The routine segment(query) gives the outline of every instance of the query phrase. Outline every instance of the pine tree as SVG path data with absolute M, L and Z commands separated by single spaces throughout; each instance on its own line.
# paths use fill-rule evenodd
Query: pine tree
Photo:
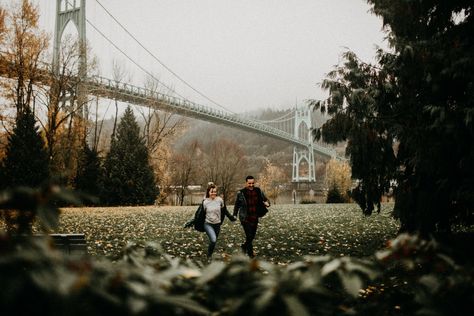
M 97 151 L 89 147 L 87 143 L 84 143 L 79 159 L 78 164 L 76 176 L 74 180 L 75 189 L 83 193 L 96 197 L 100 194 L 100 182 L 102 174 L 102 170 L 100 158 Z
M 15 187 L 19 186 L 36 187 L 49 180 L 49 161 L 46 149 L 45 150 L 44 142 L 35 124 L 35 118 L 28 106 L 21 112 L 19 112 L 16 120 L 16 125 L 12 133 L 8 138 L 8 144 L 6 150 L 6 155 L 0 167 L 0 176 L 1 178 L 0 185 L 2 189 Z
M 336 185 L 337 184 L 333 184 L 329 190 L 327 196 L 326 203 L 344 203 L 346 202 L 344 198 Z
M 156 185 L 153 170 L 149 163 L 147 149 L 144 141 L 140 134 L 140 129 L 131 108 L 128 106 L 117 128 L 116 136 L 112 138 L 110 150 L 106 157 L 104 164 L 104 173 L 101 197 L 106 204 L 111 205 L 146 205 L 153 204 L 158 194 L 158 189 Z

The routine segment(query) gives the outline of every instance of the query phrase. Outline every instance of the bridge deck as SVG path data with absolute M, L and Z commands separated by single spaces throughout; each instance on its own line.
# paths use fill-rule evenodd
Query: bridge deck
M 316 153 L 328 158 L 332 158 L 336 157 L 335 151 L 325 147 L 296 138 L 291 134 L 273 127 L 232 114 L 194 103 L 187 100 L 163 94 L 132 85 L 121 83 L 102 77 L 95 77 L 87 80 L 87 86 L 90 94 L 111 99 L 116 99 L 123 102 L 145 106 L 179 114 L 185 116 L 233 127 L 261 134 L 288 142 L 294 145 L 306 147 L 312 146 Z

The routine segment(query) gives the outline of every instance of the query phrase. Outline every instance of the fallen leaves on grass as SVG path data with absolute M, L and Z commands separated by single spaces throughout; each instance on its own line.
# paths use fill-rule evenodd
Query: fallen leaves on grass
M 273 205 L 268 215 L 260 221 L 256 239 L 254 245 L 257 255 L 262 259 L 280 264 L 286 264 L 300 259 L 306 255 L 322 255 L 368 257 L 384 245 L 385 241 L 396 236 L 399 224 L 389 216 L 392 204 L 385 205 L 381 213 L 368 217 L 364 217 L 356 204 L 315 204 L 311 205 Z M 173 256 L 204 261 L 208 240 L 205 233 L 183 228 L 184 223 L 193 216 L 196 207 L 149 206 L 143 207 L 97 208 L 64 208 L 60 217 L 59 233 L 86 233 L 89 254 L 117 258 L 128 241 L 158 241 L 166 252 Z M 240 245 L 244 240 L 243 231 L 239 223 L 226 220 L 222 226 L 216 249 L 215 258 L 225 260 L 240 251 Z

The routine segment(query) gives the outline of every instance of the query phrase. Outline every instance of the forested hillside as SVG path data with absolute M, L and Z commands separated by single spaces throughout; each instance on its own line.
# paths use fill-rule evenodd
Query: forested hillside
M 178 148 L 197 138 L 201 142 L 206 143 L 216 139 L 223 138 L 230 140 L 240 145 L 244 151 L 248 164 L 248 173 L 258 175 L 262 170 L 267 160 L 283 169 L 289 181 L 291 181 L 293 145 L 280 140 L 230 127 L 222 125 L 191 119 L 186 119 L 186 124 L 187 128 L 181 136 L 175 140 L 173 147 Z M 290 110 L 276 110 L 268 108 L 247 114 L 249 117 L 264 121 L 271 120 L 285 115 Z M 318 113 L 313 113 L 313 125 L 320 126 L 326 119 Z M 324 174 L 322 170 L 321 161 L 319 161 L 317 168 L 317 173 Z M 336 146 L 338 152 L 343 154 L 343 146 Z M 324 145 L 333 147 L 332 145 Z

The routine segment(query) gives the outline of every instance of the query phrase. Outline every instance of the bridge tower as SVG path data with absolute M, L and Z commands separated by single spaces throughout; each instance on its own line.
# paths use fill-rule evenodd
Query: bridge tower
M 69 22 L 74 23 L 78 32 L 79 63 L 78 67 L 79 83 L 77 90 L 77 99 L 78 107 L 82 107 L 82 115 L 86 118 L 88 113 L 87 102 L 87 96 L 85 88 L 82 83 L 87 76 L 86 23 L 86 0 L 56 0 L 56 6 L 55 29 L 54 37 L 53 60 L 53 70 L 55 75 L 59 75 L 60 52 L 62 36 L 65 29 Z
M 300 139 L 308 140 L 309 145 L 305 148 L 294 146 L 293 155 L 292 182 L 316 182 L 315 171 L 314 150 L 313 146 L 311 130 L 312 125 L 311 112 L 309 108 L 301 108 L 295 107 L 294 137 Z M 306 163 L 307 167 L 307 170 L 301 170 L 302 163 Z M 300 175 L 301 171 L 305 171 L 306 175 Z

